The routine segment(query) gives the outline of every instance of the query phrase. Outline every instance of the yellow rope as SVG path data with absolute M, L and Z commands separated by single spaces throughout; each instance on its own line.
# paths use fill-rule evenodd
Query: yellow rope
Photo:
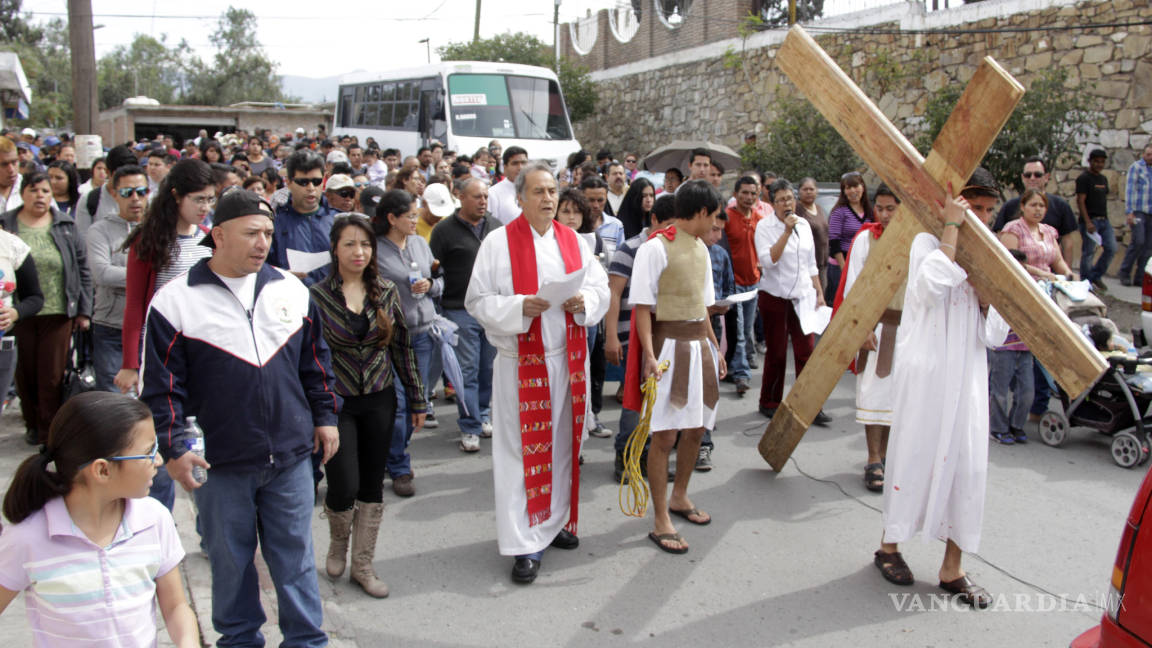
M 638 424 L 629 437 L 623 455 L 624 465 L 618 497 L 621 511 L 626 515 L 634 517 L 645 517 L 649 498 L 649 487 L 643 476 L 641 460 L 648 438 L 652 411 L 656 397 L 657 379 L 653 374 L 645 380 L 641 387 L 643 397 L 642 414 Z M 665 361 L 660 366 L 660 372 L 667 371 L 671 363 Z

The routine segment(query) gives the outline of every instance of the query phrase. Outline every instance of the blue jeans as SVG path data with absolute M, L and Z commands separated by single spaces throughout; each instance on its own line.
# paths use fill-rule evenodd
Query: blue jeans
M 1093 222 L 1097 233 L 1101 236 L 1103 253 L 1093 266 L 1092 260 L 1096 250 L 1097 244 L 1088 237 L 1084 224 L 1080 222 L 1079 229 L 1082 239 L 1081 279 L 1093 281 L 1098 281 L 1104 276 L 1116 250 L 1116 242 L 1113 229 L 1107 218 L 1094 217 Z
M 406 388 L 399 379 L 399 374 L 394 371 L 394 384 L 397 400 L 396 414 L 389 453 L 386 465 L 388 474 L 394 479 L 400 475 L 411 474 L 411 458 L 406 450 L 414 430 L 407 400 Z M 432 336 L 426 332 L 411 335 L 411 344 L 417 360 L 418 370 L 424 385 L 430 380 L 431 359 L 433 354 L 439 354 L 440 350 Z
M 93 351 L 92 358 L 96 390 L 119 393 L 119 389 L 114 384 L 114 379 L 121 366 L 122 354 L 121 329 L 94 323 L 91 328 L 92 334 Z
M 1033 387 L 1034 395 L 1031 408 L 1030 413 L 1041 417 L 1049 409 L 1052 387 L 1050 383 L 1050 376 L 1037 359 L 1033 358 Z
M 496 350 L 488 341 L 482 327 L 465 309 L 444 309 L 444 316 L 459 326 L 455 352 L 463 375 L 464 385 L 458 386 L 457 401 L 459 416 L 459 426 L 462 433 L 480 435 L 482 422 L 490 421 L 490 409 L 492 389 L 492 369 L 494 365 Z M 469 413 L 463 413 L 466 403 Z
M 728 372 L 734 380 L 748 380 L 750 373 L 749 359 L 755 356 L 754 324 L 756 317 L 757 301 L 755 299 L 733 305 L 737 315 L 736 348 L 731 355 L 731 361 Z M 754 287 L 736 285 L 736 293 L 743 293 L 754 289 Z
M 194 492 L 212 575 L 212 625 L 222 636 L 217 646 L 264 646 L 264 638 L 259 629 L 267 619 L 261 605 L 258 578 L 253 556 L 258 546 L 268 567 L 277 595 L 279 626 L 285 638 L 281 646 L 302 647 L 327 646 L 327 637 L 322 628 L 322 606 L 319 594 L 311 528 L 313 504 L 313 486 L 310 461 L 305 458 L 290 466 L 266 467 L 251 471 L 221 469 L 211 470 L 207 482 Z
M 1152 218 L 1146 212 L 1133 212 L 1134 221 L 1130 229 L 1131 233 L 1131 240 L 1121 264 L 1119 272 L 1122 279 L 1133 280 L 1133 270 L 1135 269 L 1135 282 L 1139 285 L 1143 279 L 1144 269 L 1152 252 Z
M 1023 429 L 1033 400 L 1033 355 L 1027 351 L 992 350 L 989 355 L 989 391 L 990 433 L 995 434 L 1007 433 L 1010 429 L 1019 430 Z

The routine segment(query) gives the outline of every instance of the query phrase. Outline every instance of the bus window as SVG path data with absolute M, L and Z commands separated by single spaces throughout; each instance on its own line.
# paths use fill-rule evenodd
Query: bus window
M 512 98 L 513 117 L 515 121 L 519 137 L 529 139 L 572 139 L 565 116 L 557 82 L 546 79 L 517 76 L 508 76 L 508 84 Z
M 452 131 L 456 136 L 497 137 L 515 137 L 515 130 L 511 118 L 510 103 L 504 75 L 492 74 L 454 74 L 449 76 L 448 91 L 451 114 Z

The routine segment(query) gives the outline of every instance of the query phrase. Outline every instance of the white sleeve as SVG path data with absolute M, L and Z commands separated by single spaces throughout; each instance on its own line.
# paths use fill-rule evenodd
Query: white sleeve
M 526 295 L 500 294 L 500 280 L 511 276 L 511 264 L 508 252 L 507 241 L 504 231 L 500 228 L 487 236 L 479 248 L 466 294 L 465 303 L 466 310 L 491 334 L 510 336 L 528 332 L 532 319 L 523 315 L 523 303 Z
M 667 258 L 663 243 L 656 239 L 651 239 L 640 246 L 635 257 L 629 295 L 629 302 L 634 305 L 640 304 L 654 306 L 657 302 L 659 277 L 667 265 Z M 712 277 L 709 275 L 709 285 Z
M 780 260 L 774 262 L 771 258 L 771 254 L 770 250 L 779 237 L 768 224 L 767 219 L 761 219 L 756 228 L 754 236 L 754 241 L 756 252 L 762 268 L 774 267 Z M 784 255 L 780 255 L 782 260 Z
M 845 276 L 844 283 L 844 296 L 847 297 L 864 265 L 867 259 L 872 241 L 869 237 L 872 235 L 867 231 L 861 231 L 854 239 L 850 248 L 847 267 L 844 272 Z
M 592 253 L 585 240 L 578 236 L 582 261 L 586 271 L 583 285 L 580 292 L 584 299 L 584 311 L 574 315 L 576 323 L 583 326 L 589 326 L 597 323 L 606 315 L 611 299 L 611 295 L 608 284 L 608 276 L 602 265 Z

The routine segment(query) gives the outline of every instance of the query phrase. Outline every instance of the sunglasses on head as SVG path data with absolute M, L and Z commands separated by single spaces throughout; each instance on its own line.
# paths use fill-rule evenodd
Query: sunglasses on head
M 1043 172 L 1038 172 L 1032 171 L 1034 172 L 1025 172 L 1021 174 L 1025 178 L 1033 179 L 1033 178 L 1037 179 L 1042 177 L 1046 174 Z
M 315 187 L 319 187 L 323 182 L 323 178 L 293 178 L 292 181 L 295 184 L 302 187 L 306 187 L 310 184 Z
M 348 199 L 353 198 L 356 192 L 354 188 L 344 188 L 333 192 L 337 195 L 343 198 Z
M 140 187 L 128 187 L 118 188 L 117 191 L 121 198 L 125 198 L 126 199 L 131 197 L 133 193 L 140 197 L 144 197 L 148 195 L 150 191 L 149 187 L 145 186 Z

